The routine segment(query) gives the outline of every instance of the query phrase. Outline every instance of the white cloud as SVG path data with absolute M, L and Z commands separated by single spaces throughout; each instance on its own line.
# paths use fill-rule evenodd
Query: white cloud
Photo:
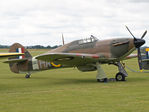
M 141 36 L 145 29 L 149 30 L 149 26 L 148 19 L 149 21 L 148 11 L 149 9 L 147 0 L 143 0 L 141 3 L 139 0 L 97 0 L 31 0 L 0 0 L 0 32 L 1 44 L 11 44 L 15 42 L 19 42 L 25 45 L 39 44 L 44 45 L 50 45 L 61 44 L 61 33 L 64 33 L 65 38 L 66 42 L 69 42 L 77 39 L 89 37 L 91 33 L 101 39 L 123 36 L 130 36 L 124 25 L 128 25 L 132 31 L 137 37 Z M 147 41 L 147 36 L 146 39 Z

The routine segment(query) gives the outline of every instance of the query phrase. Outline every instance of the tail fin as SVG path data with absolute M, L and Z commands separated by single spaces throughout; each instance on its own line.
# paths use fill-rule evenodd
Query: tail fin
M 26 64 L 28 62 L 26 61 L 32 58 L 32 57 L 30 53 L 25 49 L 25 47 L 18 43 L 15 43 L 10 47 L 9 52 L 15 52 L 24 53 L 24 55 L 22 56 L 12 57 L 8 59 L 9 67 L 10 65 L 10 70 L 15 73 L 19 73 L 19 68 L 20 70 L 19 63 L 21 63 L 23 60 Z M 26 67 L 25 65 L 24 67 Z
M 9 59 L 19 59 L 28 58 L 32 58 L 31 54 L 25 49 L 25 47 L 18 43 L 15 43 L 10 47 L 9 52 L 13 52 L 24 53 L 24 55 L 23 56 L 19 56 L 14 58 L 15 57 Z

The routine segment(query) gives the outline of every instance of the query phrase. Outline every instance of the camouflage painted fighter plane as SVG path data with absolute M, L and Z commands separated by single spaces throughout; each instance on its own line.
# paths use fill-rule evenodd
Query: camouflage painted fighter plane
M 39 71 L 48 70 L 57 68 L 68 67 L 77 67 L 80 71 L 84 72 L 93 71 L 97 70 L 97 76 L 96 78 L 98 82 L 108 82 L 107 77 L 100 65 L 103 64 L 112 64 L 117 66 L 119 71 L 114 78 L 118 81 L 125 81 L 125 79 L 128 75 L 124 68 L 123 64 L 120 62 L 123 60 L 131 58 L 137 56 L 130 56 L 130 55 L 137 47 L 138 51 L 138 60 L 140 69 L 142 70 L 141 60 L 140 51 L 140 47 L 146 42 L 143 39 L 147 32 L 147 31 L 144 32 L 141 38 L 141 39 L 136 38 L 130 31 L 126 25 L 127 29 L 133 37 L 134 38 L 121 38 L 105 40 L 98 40 L 96 37 L 92 36 L 90 38 L 78 40 L 72 42 L 64 45 L 60 47 L 49 51 L 49 52 L 33 57 L 31 55 L 23 46 L 17 43 L 13 44 L 10 49 L 10 52 L 15 52 L 19 50 L 17 49 L 24 49 L 24 51 L 25 55 L 23 57 L 13 58 L 9 58 L 9 60 L 5 63 L 9 63 L 11 71 L 15 73 L 24 73 L 27 75 L 24 77 L 29 78 L 31 74 L 31 73 Z

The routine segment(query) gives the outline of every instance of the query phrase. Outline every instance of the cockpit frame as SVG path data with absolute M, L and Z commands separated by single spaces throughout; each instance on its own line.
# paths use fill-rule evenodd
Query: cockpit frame
M 78 41 L 78 44 L 83 44 L 90 43 L 94 42 L 98 40 L 95 36 L 91 35 L 91 37 L 90 38 L 82 39 Z

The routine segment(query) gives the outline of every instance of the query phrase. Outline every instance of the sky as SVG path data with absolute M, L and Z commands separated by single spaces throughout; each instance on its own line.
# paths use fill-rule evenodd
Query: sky
M 58 45 L 62 44 L 61 36 L 63 32 L 66 44 L 74 40 L 76 40 L 90 37 L 90 35 L 94 35 L 96 37 L 100 40 L 107 39 L 111 38 L 132 37 L 126 29 L 125 26 L 126 24 L 137 38 L 140 38 L 144 31 L 149 29 L 149 0 L 0 0 L 0 45 L 10 45 L 16 42 L 20 43 L 25 46 L 32 45 L 41 45 L 45 46 L 49 45 L 51 46 Z M 146 45 L 149 45 L 149 31 L 144 39 L 146 40 Z

